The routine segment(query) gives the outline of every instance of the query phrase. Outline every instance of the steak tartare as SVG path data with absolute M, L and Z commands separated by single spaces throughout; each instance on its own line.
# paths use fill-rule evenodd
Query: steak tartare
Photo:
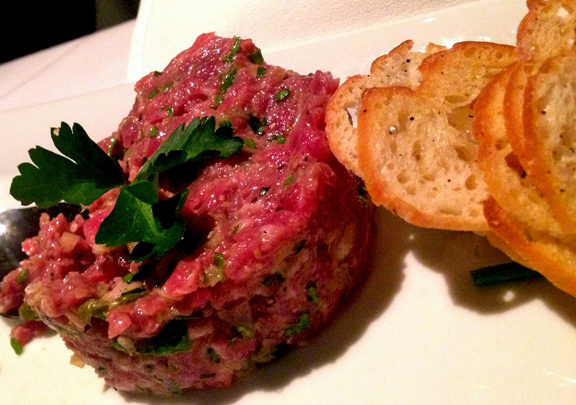
M 118 199 L 119 189 L 112 189 L 89 206 L 87 212 L 68 222 L 63 215 L 52 218 L 42 216 L 40 233 L 22 244 L 29 257 L 3 280 L 0 292 L 0 313 L 16 313 L 33 323 L 39 320 L 57 330 L 68 347 L 110 385 L 120 390 L 166 395 L 189 390 L 230 385 L 236 377 L 279 356 L 288 347 L 305 343 L 334 317 L 343 299 L 365 274 L 374 209 L 359 180 L 333 158 L 324 133 L 325 105 L 339 83 L 327 72 L 302 75 L 265 63 L 253 41 L 204 34 L 187 50 L 175 57 L 162 72 L 152 72 L 135 84 L 136 98 L 133 108 L 114 134 L 98 145 L 118 162 L 128 182 L 134 181 L 139 171 L 173 131 L 199 117 L 213 117 L 217 127 L 229 126 L 245 146 L 226 159 L 212 158 L 164 173 L 159 180 L 160 198 L 166 200 L 187 188 L 188 193 L 179 215 L 187 223 L 183 240 L 161 257 L 150 257 L 140 262 L 129 260 L 134 244 L 112 247 L 96 243 L 96 234 Z

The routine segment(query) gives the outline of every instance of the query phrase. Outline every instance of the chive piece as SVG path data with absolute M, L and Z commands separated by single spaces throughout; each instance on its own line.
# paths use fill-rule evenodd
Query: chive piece
M 249 56 L 249 59 L 255 64 L 260 64 L 264 63 L 264 59 L 260 48 L 256 48 Z
M 287 329 L 284 333 L 285 337 L 290 337 L 301 332 L 306 329 L 310 327 L 310 317 L 308 313 L 303 313 L 299 318 L 298 322 Z
M 221 359 L 220 358 L 220 357 L 215 351 L 213 348 L 208 348 L 207 353 L 208 358 L 213 362 L 215 363 L 219 363 Z
M 228 89 L 232 84 L 234 82 L 235 76 L 237 72 L 237 69 L 232 69 L 232 70 L 226 73 L 222 78 L 222 79 L 219 90 L 222 93 Z
M 258 76 L 256 77 L 261 77 L 265 75 L 266 71 L 266 68 L 260 67 L 258 67 L 256 75 Z
M 154 77 L 157 77 L 161 75 L 163 73 L 161 72 L 156 70 L 155 72 L 154 70 Z
M 240 227 L 240 225 L 237 225 L 232 232 L 233 235 L 237 233 Z
M 157 136 L 158 132 L 158 130 L 156 126 L 155 126 L 150 129 L 149 137 L 150 136 L 152 138 Z
M 244 138 L 243 141 L 244 145 L 245 145 L 253 149 L 256 149 L 256 145 L 253 139 Z
M 471 271 L 471 275 L 474 283 L 477 286 L 495 285 L 508 282 L 526 280 L 541 277 L 543 276 L 539 273 L 515 262 L 511 262 L 498 265 L 485 267 Z
M 262 135 L 263 131 L 263 126 L 264 128 L 267 124 L 267 120 L 264 116 L 261 122 L 257 117 L 253 116 L 250 116 L 248 123 L 251 128 L 255 134 Z
M 151 92 L 149 96 L 149 100 L 151 100 L 159 93 L 159 89 L 157 88 L 155 89 Z
M 283 144 L 285 143 L 285 139 L 282 135 L 278 135 L 276 139 L 277 143 L 279 144 Z
M 291 182 L 295 180 L 295 176 L 293 175 L 291 176 L 287 179 L 284 182 L 284 186 L 286 186 L 291 183 Z
M 219 106 L 223 101 L 223 99 L 221 95 L 219 94 L 217 95 L 216 96 L 216 106 Z
M 17 355 L 21 355 L 23 352 L 23 348 L 19 341 L 15 337 L 11 337 L 10 340 L 10 344 L 14 351 Z
M 28 279 L 28 277 L 29 273 L 27 269 L 22 270 L 14 282 L 19 285 L 24 284 Z
M 316 287 L 315 286 L 311 286 L 308 290 L 308 294 L 309 298 L 312 303 L 316 304 L 318 303 L 318 299 Z
M 166 110 L 169 116 L 172 117 L 174 116 L 174 108 L 170 106 L 166 107 Z
M 234 38 L 234 42 L 231 50 L 230 53 L 226 56 L 224 60 L 227 62 L 232 62 L 233 60 L 234 55 L 239 51 L 240 45 L 241 40 L 239 36 L 237 36 Z
M 277 102 L 280 102 L 286 98 L 290 94 L 290 90 L 286 88 L 279 91 L 275 94 L 275 98 Z

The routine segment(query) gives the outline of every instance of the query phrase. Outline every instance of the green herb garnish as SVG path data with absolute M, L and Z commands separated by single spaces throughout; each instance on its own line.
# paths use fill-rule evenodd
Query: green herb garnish
M 29 304 L 24 302 L 25 303 L 22 303 L 18 309 L 18 313 L 20 318 L 25 321 L 39 321 L 41 320 L 38 314 L 31 308 Z
M 56 204 L 63 200 L 71 204 L 87 205 L 93 202 L 106 192 L 114 188 L 125 184 L 123 175 L 115 162 L 93 141 L 89 137 L 80 125 L 74 123 L 73 128 L 62 122 L 60 129 L 52 129 L 51 133 L 52 139 L 56 147 L 65 157 L 39 146 L 29 150 L 30 157 L 35 166 L 31 163 L 23 163 L 18 166 L 20 174 L 13 179 L 10 190 L 10 194 L 24 205 L 35 203 L 39 208 L 46 208 Z
M 256 72 L 257 77 L 261 77 L 265 75 L 266 71 L 266 68 L 260 67 L 257 68 L 257 74 Z
M 137 353 L 147 355 L 162 355 L 181 352 L 187 350 L 191 347 L 191 343 L 188 334 L 186 323 L 183 321 L 171 321 L 156 335 L 152 338 L 142 347 L 137 347 Z
M 315 286 L 310 286 L 308 289 L 308 296 L 311 302 L 315 304 L 319 303 L 318 302 L 317 290 Z
M 256 149 L 256 145 L 254 141 L 254 140 L 248 138 L 244 138 L 243 141 L 245 146 L 246 146 L 252 149 Z
M 208 348 L 207 353 L 208 358 L 213 362 L 215 363 L 219 363 L 221 361 L 220 357 L 215 351 L 213 348 Z
M 224 58 L 224 61 L 228 62 L 232 62 L 233 60 L 234 55 L 239 51 L 241 41 L 240 37 L 236 36 L 234 39 L 234 42 L 231 50 L 228 55 Z
M 266 117 L 263 117 L 261 121 L 256 117 L 254 116 L 250 116 L 248 123 L 251 128 L 255 134 L 262 135 L 263 131 L 263 127 L 267 126 L 267 121 Z
M 260 64 L 264 63 L 264 59 L 260 48 L 256 48 L 249 56 L 249 59 L 255 64 Z
M 149 133 L 149 137 L 154 138 L 152 137 L 156 137 L 158 134 L 158 130 L 156 126 L 155 126 L 151 128 Z
M 70 159 L 39 147 L 30 150 L 31 159 L 37 166 L 27 163 L 19 164 L 20 175 L 13 178 L 10 193 L 25 206 L 34 202 L 40 207 L 49 207 L 63 200 L 68 203 L 88 205 L 113 188 L 120 187 L 120 193 L 113 210 L 102 223 L 96 236 L 96 243 L 113 247 L 132 242 L 138 242 L 131 255 L 133 261 L 142 261 L 153 255 L 160 257 L 182 239 L 185 229 L 185 222 L 177 218 L 187 196 L 187 189 L 165 201 L 159 201 L 158 175 L 163 172 L 177 166 L 213 157 L 226 158 L 240 150 L 244 144 L 241 138 L 232 136 L 233 130 L 229 127 L 221 127 L 215 130 L 215 117 L 195 118 L 188 126 L 180 125 L 166 140 L 142 167 L 131 184 L 126 184 L 122 172 L 115 162 L 94 142 L 87 135 L 80 125 L 74 123 L 73 132 L 67 124 L 63 123 L 59 131 L 53 131 L 52 138 L 57 148 Z
M 275 94 L 275 98 L 277 102 L 280 102 L 286 98 L 290 94 L 290 90 L 286 88 L 279 91 Z
M 21 285 L 27 282 L 29 273 L 27 269 L 23 269 L 15 280 L 16 284 Z
M 301 332 L 310 327 L 310 318 L 309 314 L 305 313 L 299 317 L 299 318 L 298 322 L 287 329 L 284 333 L 285 337 L 290 337 Z
M 295 176 L 293 175 L 291 176 L 285 180 L 283 184 L 285 185 L 283 186 L 286 186 L 290 184 L 291 182 L 295 180 Z
M 222 93 L 226 91 L 232 84 L 234 81 L 237 70 L 236 69 L 232 69 L 232 70 L 228 72 L 222 77 L 222 81 L 218 90 Z
M 511 262 L 482 268 L 471 271 L 471 275 L 474 283 L 477 286 L 482 286 L 499 284 L 508 282 L 525 280 L 543 277 L 540 273 L 523 266 L 515 262 Z
M 14 351 L 17 355 L 21 355 L 23 352 L 23 348 L 17 338 L 11 337 L 10 340 L 10 344 Z

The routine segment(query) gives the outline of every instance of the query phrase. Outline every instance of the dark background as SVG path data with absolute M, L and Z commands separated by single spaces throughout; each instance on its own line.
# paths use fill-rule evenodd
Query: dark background
M 31 0 L 27 1 L 10 0 L 3 2 L 2 9 L 3 20 L 0 26 L 0 63 L 4 62 L 80 37 L 118 24 L 136 17 L 140 0 Z

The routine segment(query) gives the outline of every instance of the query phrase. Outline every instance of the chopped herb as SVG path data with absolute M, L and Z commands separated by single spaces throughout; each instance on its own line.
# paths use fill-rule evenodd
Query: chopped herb
M 105 375 L 107 372 L 106 368 L 104 366 L 100 365 L 97 369 L 98 373 L 101 375 Z
M 285 138 L 280 134 L 272 134 L 268 139 L 269 142 L 275 141 L 279 144 L 284 144 L 285 142 Z
M 157 77 L 161 75 L 163 73 L 159 71 L 154 71 L 153 73 L 155 78 L 156 77 Z
M 149 100 L 152 100 L 155 96 L 161 92 L 163 92 L 173 87 L 174 82 L 170 82 L 160 87 L 155 89 L 151 92 L 149 96 Z
M 254 116 L 250 116 L 248 123 L 251 128 L 255 134 L 262 135 L 263 131 L 263 127 L 267 126 L 267 121 L 266 117 L 263 117 L 261 121 L 256 117 Z
M 249 59 L 255 64 L 260 64 L 264 63 L 264 59 L 260 48 L 256 48 L 249 56 Z
M 221 359 L 219 355 L 217 354 L 213 348 L 208 348 L 207 353 L 207 355 L 210 360 L 215 363 L 220 363 Z
M 129 273 L 124 276 L 123 275 L 123 280 L 125 283 L 129 283 L 132 282 L 133 278 L 139 273 L 135 272 L 131 272 L 133 273 Z
M 264 187 L 260 189 L 259 196 L 262 197 L 267 193 L 270 188 L 271 187 Z
M 253 149 L 256 149 L 256 145 L 253 139 L 244 138 L 243 141 L 244 145 L 245 145 Z
M 117 339 L 116 339 L 114 340 L 113 341 L 113 348 L 119 351 L 126 352 L 127 352 L 125 348 L 119 343 Z
M 15 280 L 16 284 L 21 285 L 27 282 L 28 280 L 29 272 L 27 269 L 23 269 Z
M 295 180 L 295 175 L 290 176 L 288 179 L 285 180 L 283 184 L 285 185 L 283 186 L 286 186 L 290 184 L 291 182 Z
M 232 69 L 232 70 L 226 73 L 222 78 L 222 80 L 219 89 L 220 93 L 224 92 L 233 84 L 237 70 L 236 69 Z
M 169 116 L 172 117 L 174 116 L 174 108 L 170 106 L 166 107 L 166 110 Z
M 251 329 L 247 327 L 240 325 L 236 326 L 235 325 L 235 330 L 244 338 L 250 339 L 254 337 L 254 330 Z
M 218 106 L 223 102 L 223 98 L 219 93 L 217 96 L 216 94 L 215 100 L 216 106 Z
M 266 71 L 266 68 L 260 67 L 257 68 L 257 74 L 256 72 L 257 77 L 261 77 L 265 75 Z
M 540 273 L 523 266 L 515 262 L 510 262 L 499 265 L 491 266 L 478 269 L 471 271 L 471 275 L 474 283 L 477 286 L 482 286 L 499 284 L 508 282 L 525 280 L 542 277 Z
M 232 232 L 232 234 L 236 234 L 238 231 L 240 227 L 240 225 L 237 225 Z
M 304 312 L 299 318 L 298 322 L 287 329 L 284 333 L 285 337 L 290 337 L 296 334 L 300 333 L 304 330 L 309 328 L 310 326 L 310 318 L 309 314 L 305 313 Z
M 23 348 L 19 341 L 15 337 L 11 337 L 10 340 L 10 344 L 14 351 L 17 355 L 21 355 L 23 352 Z
M 233 60 L 234 55 L 239 51 L 241 41 L 240 37 L 236 36 L 234 39 L 234 42 L 231 50 L 224 60 L 227 62 L 232 62 Z
M 157 136 L 158 134 L 158 128 L 155 126 L 151 128 L 149 133 L 149 137 L 151 137 L 152 138 Z
M 172 321 L 162 328 L 159 333 L 152 338 L 142 347 L 137 347 L 137 353 L 147 355 L 162 355 L 176 353 L 188 350 L 191 346 L 191 345 L 186 324 L 184 321 Z
M 18 313 L 21 319 L 25 321 L 39 321 L 41 320 L 39 316 L 30 306 L 30 305 L 24 302 L 25 303 L 22 303 L 18 309 Z
M 308 290 L 308 294 L 309 298 L 312 303 L 316 304 L 318 303 L 318 299 L 316 287 L 314 286 L 310 286 Z
M 280 102 L 286 98 L 290 94 L 290 90 L 286 88 L 279 91 L 275 94 L 275 98 L 277 102 Z
M 148 98 L 150 99 L 148 100 L 152 100 L 159 92 L 159 89 L 157 88 L 153 90 L 150 94 Z

